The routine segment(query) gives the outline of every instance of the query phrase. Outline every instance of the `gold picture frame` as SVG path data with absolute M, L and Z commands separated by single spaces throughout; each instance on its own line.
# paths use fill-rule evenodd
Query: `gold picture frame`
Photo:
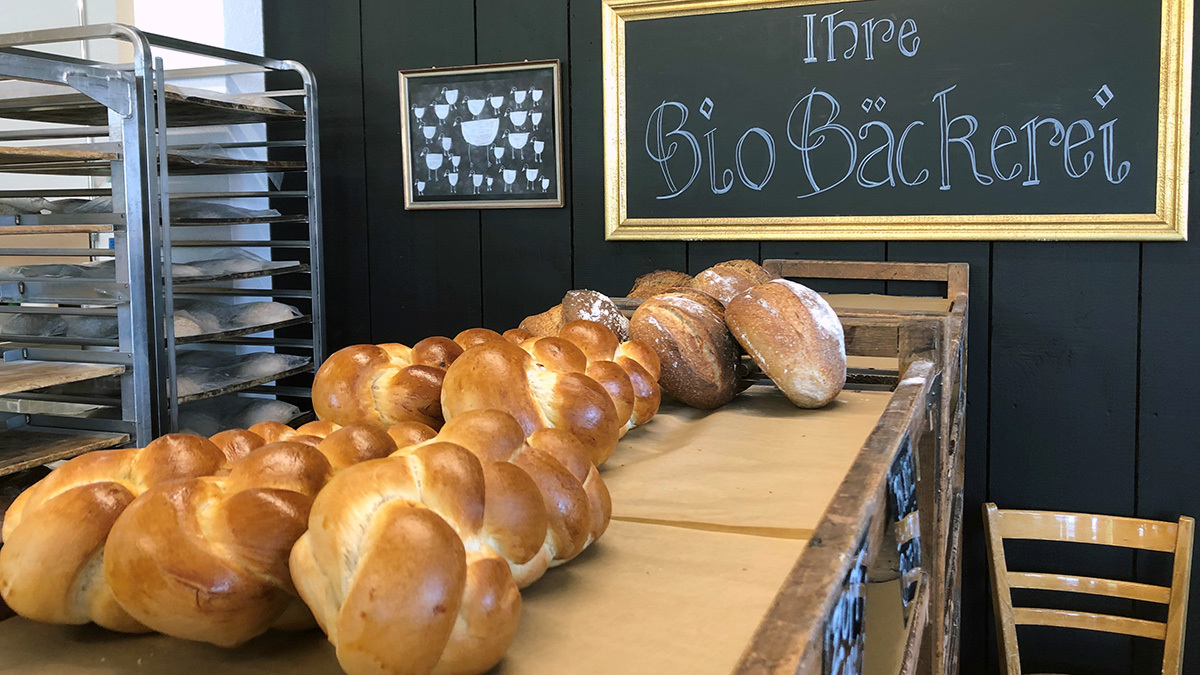
M 809 5 L 833 4 L 833 0 L 602 0 L 602 58 L 604 77 L 604 187 L 606 240 L 1118 240 L 1159 241 L 1186 240 L 1190 137 L 1191 68 L 1193 33 L 1193 0 L 1162 0 L 1160 84 L 1159 93 L 1155 212 L 1142 214 L 1086 214 L 732 217 L 728 218 L 629 218 L 626 198 L 627 158 L 625 31 L 626 22 Z
M 561 63 L 558 59 L 399 71 L 399 101 L 401 113 L 402 162 L 404 169 L 404 206 L 405 210 L 438 209 L 551 208 L 564 206 Z M 416 153 L 435 157 L 422 175 Z M 495 89 L 512 85 L 512 92 Z M 513 82 L 530 87 L 518 89 Z

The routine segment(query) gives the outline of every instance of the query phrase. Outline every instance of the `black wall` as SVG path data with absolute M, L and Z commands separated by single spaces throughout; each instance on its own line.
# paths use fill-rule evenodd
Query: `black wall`
M 331 347 L 360 342 L 409 341 L 479 325 L 501 330 L 556 303 L 568 288 L 589 288 L 620 295 L 638 274 L 660 267 L 697 272 L 714 262 L 735 257 L 969 262 L 971 266 L 966 551 L 962 631 L 962 673 L 997 672 L 979 508 L 988 499 L 1007 507 L 1045 508 L 1175 519 L 1181 514 L 1200 515 L 1200 394 L 1187 378 L 1200 371 L 1200 243 L 850 242 L 606 242 L 603 237 L 600 24 L 599 0 L 341 0 L 265 0 L 266 53 L 301 60 L 314 70 L 319 84 Z M 550 58 L 563 61 L 566 204 L 564 209 L 421 212 L 403 211 L 397 69 Z M 1161 647 L 1102 634 L 1079 636 L 1034 630 L 1021 632 L 1027 669 L 1103 673 L 1156 672 Z M 1120 551 L 1020 548 L 1011 552 L 1026 568 L 1095 573 L 1166 583 L 1164 560 Z M 1186 663 L 1200 669 L 1200 621 L 1192 621 Z M 884 291 L 882 286 L 858 284 L 833 290 Z M 1200 592 L 1192 593 L 1193 614 L 1200 611 Z

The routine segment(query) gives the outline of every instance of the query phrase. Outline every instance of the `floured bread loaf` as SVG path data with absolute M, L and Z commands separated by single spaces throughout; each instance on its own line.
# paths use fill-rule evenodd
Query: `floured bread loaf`
M 754 287 L 772 280 L 774 276 L 755 262 L 745 259 L 722 262 L 701 272 L 693 279 L 691 286 L 717 299 L 723 305 L 727 306 L 733 298 Z
M 727 306 L 725 318 L 732 333 L 767 376 L 771 378 L 790 400 L 799 407 L 814 408 L 824 406 L 836 398 L 844 386 L 846 377 L 846 362 L 843 327 L 834 310 L 818 293 L 802 285 L 782 278 L 755 287 L 733 299 Z
M 738 347 L 724 322 L 724 309 L 718 301 L 702 292 L 691 289 L 680 289 L 655 296 L 645 301 L 634 313 L 630 327 L 631 337 L 647 344 L 655 351 L 661 364 L 660 386 L 685 404 L 702 409 L 714 409 L 730 401 L 738 391 L 737 367 L 739 362 Z
M 606 327 L 622 342 L 629 339 L 629 320 L 621 312 L 613 301 L 607 296 L 592 290 L 572 290 L 565 295 L 562 302 L 562 319 L 563 325 L 579 320 L 593 321 Z

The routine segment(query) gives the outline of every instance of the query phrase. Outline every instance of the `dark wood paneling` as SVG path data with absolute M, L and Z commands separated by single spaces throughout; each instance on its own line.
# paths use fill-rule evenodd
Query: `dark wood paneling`
M 479 63 L 549 59 L 559 59 L 562 63 L 562 121 L 564 160 L 564 207 L 551 209 L 481 210 L 482 225 L 483 325 L 500 331 L 516 326 L 524 316 L 540 312 L 560 302 L 566 291 L 572 289 L 570 158 L 570 70 L 567 3 L 557 0 L 529 0 L 520 3 L 481 2 L 476 5 L 476 43 Z
M 736 259 L 747 259 L 761 262 L 760 250 L 761 246 L 759 242 L 730 241 L 732 242 L 691 242 L 687 244 L 687 273 L 694 275 L 720 262 Z
M 300 61 L 312 71 L 317 82 L 321 148 L 322 192 L 325 221 L 324 232 L 327 293 L 332 298 L 326 302 L 329 351 L 371 339 L 371 314 L 368 293 L 358 289 L 369 289 L 370 230 L 366 218 L 366 186 L 363 127 L 363 94 L 359 2 L 330 3 L 314 0 L 266 0 L 263 5 L 264 42 L 270 55 Z M 287 86 L 297 86 L 293 78 Z
M 1185 381 L 1200 370 L 1200 351 L 1197 347 L 1197 337 L 1200 333 L 1200 242 L 1196 242 L 1198 226 L 1192 225 L 1192 242 L 1142 245 L 1139 442 L 1137 515 L 1174 522 L 1181 515 L 1200 517 L 1200 474 L 1196 439 L 1200 438 L 1200 391 Z M 1168 567 L 1162 556 L 1140 555 L 1138 562 L 1138 577 L 1148 583 L 1163 583 Z M 1185 673 L 1200 666 L 1200 621 L 1191 620 L 1185 647 Z M 1161 671 L 1161 650 L 1138 644 L 1135 662 L 1136 673 L 1156 673 Z M 1193 115 L 1191 174 L 1194 178 L 1200 163 L 1196 142 L 1200 137 L 1200 124 Z M 1194 618 L 1200 609 L 1200 574 L 1193 573 L 1189 604 Z M 1189 213 L 1200 213 L 1195 187 L 1190 193 Z
M 601 14 L 599 5 L 594 2 L 570 2 L 571 95 L 572 119 L 571 139 L 574 159 L 572 163 L 574 240 L 574 288 L 588 288 L 612 295 L 624 295 L 638 275 L 657 269 L 685 270 L 687 266 L 685 242 L 608 242 L 604 238 L 603 169 L 603 133 L 601 111 L 603 107 L 603 75 L 601 65 Z
M 990 497 L 1004 507 L 1126 514 L 1134 511 L 1135 429 L 1139 245 L 1118 243 L 994 244 L 992 278 Z M 1130 666 L 1130 640 L 1121 637 L 1075 631 L 1024 629 L 1020 636 L 1029 672 L 1128 673 Z M 1089 547 L 1074 552 L 1074 560 L 1032 551 L 1023 563 L 1043 571 L 1064 571 L 1128 579 L 1132 573 L 1132 556 L 1127 551 Z M 1009 561 L 1016 569 L 1023 561 Z
M 883 242 L 849 242 L 804 241 L 800 242 L 762 242 L 761 253 L 763 259 L 781 258 L 786 259 L 841 260 L 864 261 L 886 261 L 887 244 Z M 800 280 L 818 291 L 833 293 L 884 293 L 887 289 L 884 281 L 834 280 Z
M 398 341 L 409 343 L 431 335 L 451 335 L 481 323 L 480 221 L 477 210 L 405 211 L 403 207 L 403 165 L 400 134 L 398 70 L 467 65 L 475 62 L 474 5 L 470 0 L 430 0 L 423 2 L 397 2 L 393 0 L 362 0 L 362 36 L 367 188 L 369 225 L 371 233 L 370 284 L 353 292 L 370 292 L 373 342 Z

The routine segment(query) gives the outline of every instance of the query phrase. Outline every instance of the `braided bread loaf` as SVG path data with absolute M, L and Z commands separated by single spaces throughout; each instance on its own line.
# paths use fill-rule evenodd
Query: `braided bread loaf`
M 351 675 L 383 673 L 482 673 L 499 661 L 509 647 L 517 629 L 521 599 L 507 560 L 497 548 L 519 563 L 536 555 L 544 540 L 544 511 L 540 532 L 528 513 L 540 504 L 536 488 L 527 475 L 508 464 L 492 463 L 490 482 L 483 464 L 471 452 L 451 443 L 433 441 L 389 458 L 361 463 L 337 474 L 315 499 L 306 531 L 291 551 L 290 564 L 294 584 L 333 645 L 342 668 Z M 496 497 L 500 486 L 508 486 L 508 499 Z
M 4 547 L 0 548 L 0 594 L 11 608 L 22 616 L 44 622 L 70 624 L 96 623 L 108 629 L 125 632 L 142 632 L 149 630 L 118 603 L 104 573 L 105 550 L 110 529 L 135 498 L 151 488 L 173 480 L 213 475 L 226 468 L 229 460 L 218 446 L 204 438 L 174 433 L 160 438 L 141 449 L 98 451 L 73 458 L 17 497 L 7 512 L 3 526 Z
M 586 447 L 593 464 L 599 465 L 609 458 L 616 445 L 622 425 L 612 398 L 602 386 L 585 374 L 587 359 L 581 351 L 564 338 L 536 340 L 530 352 L 505 340 L 489 342 L 468 350 L 447 369 L 442 392 L 442 408 L 447 420 L 469 411 L 494 409 L 506 412 L 515 418 L 527 436 L 542 428 L 561 428 L 575 435 Z
M 555 337 L 532 338 L 520 345 L 536 359 L 542 358 L 546 350 L 553 350 L 561 360 L 574 358 L 574 353 L 559 343 L 564 340 L 577 348 L 587 361 L 581 366 L 584 373 L 602 386 L 613 400 L 619 423 L 619 435 L 623 436 L 628 430 L 646 423 L 657 411 L 662 398 L 658 382 L 660 367 L 658 357 L 647 344 L 637 341 L 621 342 L 612 331 L 600 323 L 588 320 L 577 320 L 566 324 Z M 580 367 L 580 363 L 573 363 L 571 367 Z
M 464 413 L 448 421 L 432 442 L 449 442 L 471 451 L 486 467 L 498 463 L 518 467 L 532 478 L 538 489 L 548 518 L 545 538 L 537 555 L 526 562 L 515 562 L 510 557 L 510 567 L 519 587 L 523 588 L 540 578 L 546 569 L 570 561 L 606 531 L 611 513 L 611 500 L 607 488 L 582 443 L 569 432 L 559 429 L 538 429 L 527 438 L 522 428 L 510 414 L 497 410 L 477 410 Z M 535 519 L 531 514 L 525 519 Z
M 104 560 L 104 572 L 117 603 L 140 623 L 158 632 L 232 648 L 264 632 L 271 626 L 302 628 L 312 624 L 291 585 L 287 562 L 292 545 L 306 528 L 311 501 L 333 472 L 326 456 L 309 444 L 283 441 L 263 445 L 234 464 L 226 477 L 204 477 L 158 484 L 133 501 L 111 528 Z
M 439 399 L 445 370 L 464 350 L 456 341 L 442 337 L 429 337 L 410 348 L 402 344 L 356 345 L 334 352 L 318 369 L 313 381 L 312 398 L 315 412 L 320 419 L 343 425 L 366 423 L 387 426 L 403 421 L 417 421 L 435 428 L 441 427 L 443 420 Z

